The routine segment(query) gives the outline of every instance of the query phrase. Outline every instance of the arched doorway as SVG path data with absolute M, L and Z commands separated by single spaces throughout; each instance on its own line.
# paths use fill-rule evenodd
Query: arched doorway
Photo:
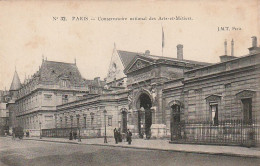
M 147 138 L 150 138 L 151 134 L 152 116 L 152 112 L 151 109 L 152 105 L 152 101 L 149 95 L 145 93 L 142 93 L 139 97 L 137 104 L 137 108 L 139 108 L 138 115 L 138 124 L 139 134 L 142 138 L 143 134 L 145 134 Z
M 176 104 L 173 104 L 171 107 L 171 125 L 170 123 L 171 129 L 171 138 L 172 142 L 173 140 L 177 140 L 181 138 L 181 124 L 180 109 L 180 105 Z

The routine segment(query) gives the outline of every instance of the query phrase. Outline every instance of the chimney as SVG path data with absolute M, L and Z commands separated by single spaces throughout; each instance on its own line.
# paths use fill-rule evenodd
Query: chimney
M 252 38 L 252 47 L 257 47 L 257 37 L 255 36 L 250 37 Z
M 96 77 L 95 76 L 94 81 L 96 85 L 100 85 L 100 77 Z
M 182 44 L 178 44 L 177 47 L 177 59 L 182 60 L 183 60 L 183 45 Z
M 146 56 L 149 56 L 150 55 L 150 51 L 148 50 L 146 50 L 145 53 Z
M 231 56 L 234 56 L 234 42 L 232 38 L 231 45 Z
M 250 37 L 252 38 L 252 47 L 248 48 L 249 49 L 249 53 L 251 54 L 258 53 L 260 52 L 260 47 L 258 47 L 257 42 L 257 37 L 255 36 Z
M 224 44 L 225 54 L 223 55 L 227 55 L 227 40 L 225 40 Z
M 236 58 L 238 58 L 234 56 L 234 41 L 232 38 L 231 45 L 231 55 L 227 55 L 227 41 L 225 40 L 224 44 L 224 48 L 225 54 L 221 56 L 220 57 L 220 61 L 223 62 L 225 62 Z

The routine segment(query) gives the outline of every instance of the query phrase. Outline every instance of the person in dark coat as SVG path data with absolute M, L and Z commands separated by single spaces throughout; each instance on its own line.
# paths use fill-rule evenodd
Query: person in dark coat
M 115 127 L 114 132 L 115 143 L 118 144 L 118 132 L 116 128 Z
M 122 142 L 122 136 L 119 128 L 118 133 L 118 142 Z
M 75 140 L 77 139 L 77 132 L 73 132 L 74 141 Z
M 72 140 L 73 139 L 73 135 L 71 131 L 69 137 L 69 140 Z
M 128 128 L 127 133 L 127 138 L 128 144 L 131 144 L 132 140 L 131 136 L 132 138 L 132 134 L 130 130 Z

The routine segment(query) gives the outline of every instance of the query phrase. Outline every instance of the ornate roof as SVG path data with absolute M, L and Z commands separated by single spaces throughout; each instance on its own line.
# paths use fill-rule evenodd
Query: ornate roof
M 15 71 L 12 82 L 10 87 L 10 91 L 15 90 L 16 90 L 20 89 L 21 85 L 21 83 L 18 75 L 16 69 Z
M 76 64 L 72 63 L 57 62 L 53 61 L 49 61 L 45 60 L 43 62 L 39 72 L 40 82 L 44 83 L 50 83 L 50 84 L 54 83 L 54 84 L 61 80 L 65 80 L 67 81 L 72 85 L 76 86 L 83 85 L 85 82 L 80 73 Z

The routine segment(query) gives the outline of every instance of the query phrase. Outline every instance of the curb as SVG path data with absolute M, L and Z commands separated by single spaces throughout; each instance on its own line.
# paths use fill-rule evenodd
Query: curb
M 122 148 L 139 149 L 144 150 L 148 150 L 155 151 L 153 150 L 160 151 L 172 152 L 187 153 L 199 154 L 216 155 L 224 156 L 237 157 L 255 158 L 256 158 L 260 159 L 260 156 L 250 155 L 239 154 L 229 153 L 215 152 L 211 152 L 193 151 L 185 151 L 181 150 L 167 149 L 163 149 L 153 148 L 145 147 L 127 146 L 118 145 L 102 144 L 95 144 L 97 143 L 90 144 L 79 142 L 61 141 L 50 140 L 28 139 L 23 139 L 26 140 L 40 141 L 45 142 L 62 143 L 74 144 L 75 145 L 87 145 L 100 146 L 113 147 Z

